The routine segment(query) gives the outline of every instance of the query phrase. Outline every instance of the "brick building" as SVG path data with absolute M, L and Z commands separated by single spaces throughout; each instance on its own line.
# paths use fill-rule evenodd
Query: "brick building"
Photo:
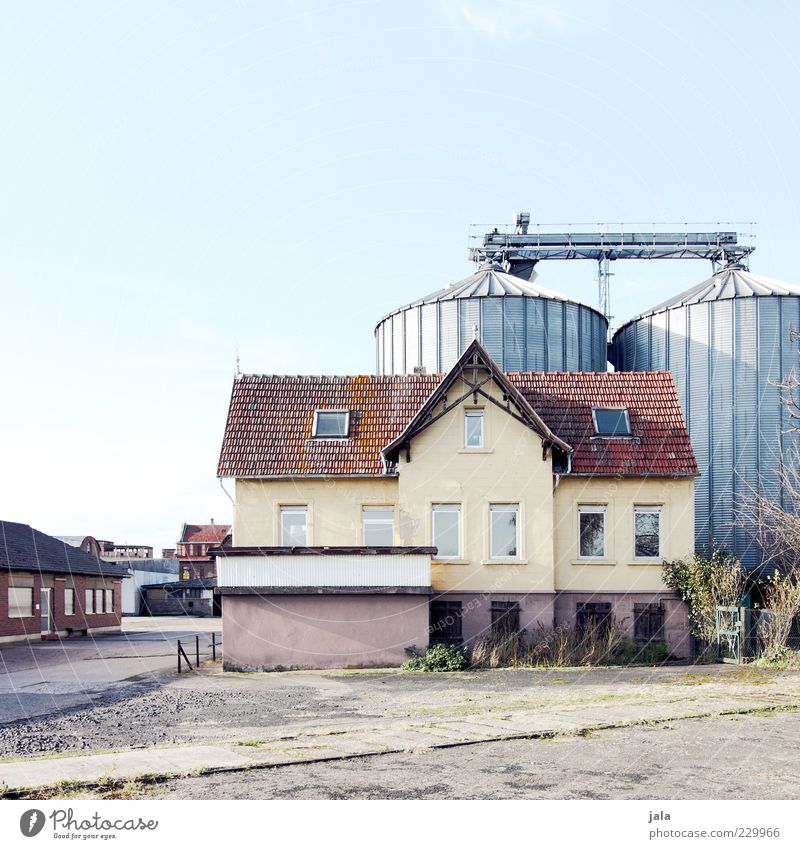
M 178 543 L 176 555 L 179 563 L 179 572 L 181 580 L 212 579 L 216 576 L 215 557 L 208 554 L 209 549 L 219 547 L 230 541 L 231 526 L 226 524 L 215 524 L 213 518 L 209 524 L 194 524 L 184 523 Z
M 130 574 L 125 566 L 106 562 L 91 554 L 24 524 L 0 521 L 0 643 L 28 639 L 54 639 L 59 637 L 119 630 L 122 607 L 121 590 L 122 580 Z

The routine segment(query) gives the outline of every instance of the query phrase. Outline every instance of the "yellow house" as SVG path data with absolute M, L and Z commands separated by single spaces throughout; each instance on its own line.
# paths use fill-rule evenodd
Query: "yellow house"
M 661 582 L 661 560 L 682 557 L 693 551 L 694 481 L 697 468 L 670 373 L 502 373 L 476 340 L 446 375 L 319 377 L 240 375 L 235 379 L 218 472 L 236 482 L 232 545 L 218 555 L 218 586 L 222 596 L 226 668 L 259 669 L 380 665 L 403 662 L 406 646 L 424 647 L 432 639 L 469 642 L 494 630 L 535 633 L 537 629 L 616 619 L 638 639 L 664 639 L 672 652 L 685 653 L 688 633 L 684 606 Z

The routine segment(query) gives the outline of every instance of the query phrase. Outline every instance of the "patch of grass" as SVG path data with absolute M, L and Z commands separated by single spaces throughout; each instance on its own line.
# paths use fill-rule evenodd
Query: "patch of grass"
M 769 658 L 761 658 L 755 661 L 752 665 L 758 668 L 762 668 L 778 670 L 783 670 L 800 671 L 800 651 L 794 650 L 787 650 L 777 657 Z
M 10 789 L 6 787 L 0 788 L 0 799 L 19 800 L 35 799 L 40 800 L 123 799 L 133 799 L 144 798 L 150 787 L 168 780 L 171 777 L 154 774 L 145 774 L 132 779 L 117 779 L 110 777 L 105 777 L 93 782 L 63 781 L 49 787 Z
M 246 740 L 242 741 L 235 741 L 235 745 L 245 747 L 258 747 L 262 745 L 264 741 L 260 740 Z

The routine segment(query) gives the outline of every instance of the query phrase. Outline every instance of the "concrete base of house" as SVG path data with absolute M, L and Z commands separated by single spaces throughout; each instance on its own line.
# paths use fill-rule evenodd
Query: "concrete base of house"
M 623 592 L 557 591 L 552 593 L 466 593 L 452 592 L 433 594 L 431 600 L 460 602 L 462 606 L 462 637 L 466 645 L 474 644 L 475 640 L 490 633 L 492 620 L 491 608 L 494 602 L 515 602 L 519 607 L 519 626 L 529 639 L 535 640 L 537 631 L 551 629 L 557 626 L 573 627 L 576 623 L 578 608 L 581 604 L 610 604 L 610 612 L 622 632 L 634 639 L 637 609 L 639 605 L 660 605 L 663 610 L 663 637 L 668 652 L 678 658 L 689 657 L 691 653 L 688 608 L 673 592 Z
M 121 626 L 105 626 L 101 627 L 80 629 L 76 626 L 76 630 L 65 630 L 44 634 L 38 633 L 9 635 L 0 637 L 0 644 L 46 641 L 78 638 L 105 633 L 121 633 Z
M 224 670 L 241 672 L 398 666 L 408 659 L 407 647 L 422 651 L 429 643 L 431 601 L 460 602 L 462 637 L 467 646 L 491 632 L 493 603 L 514 602 L 519 606 L 519 628 L 533 641 L 538 632 L 558 626 L 574 627 L 581 604 L 610 605 L 610 613 L 623 633 L 635 638 L 635 621 L 641 606 L 652 605 L 663 610 L 661 635 L 671 655 L 681 658 L 691 656 L 687 606 L 671 592 L 645 592 L 611 593 L 564 591 L 545 593 L 482 593 L 478 592 L 410 593 L 397 588 L 387 591 L 350 592 L 320 588 L 314 591 L 291 590 L 250 592 L 234 589 L 223 598 Z
M 406 648 L 412 646 L 424 651 L 428 644 L 429 614 L 429 596 L 427 592 L 307 593 L 238 594 L 224 595 L 222 604 L 224 644 L 223 670 L 244 672 L 301 669 L 370 668 L 401 665 L 409 657 Z

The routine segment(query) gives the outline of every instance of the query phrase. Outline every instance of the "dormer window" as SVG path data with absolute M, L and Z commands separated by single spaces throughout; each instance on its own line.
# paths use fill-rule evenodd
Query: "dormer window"
M 630 420 L 627 408 L 601 408 L 599 407 L 592 410 L 593 421 L 596 436 L 601 437 L 627 437 L 631 436 Z
M 349 423 L 350 411 L 346 410 L 323 410 L 317 409 L 314 414 L 313 433 L 313 438 L 324 438 L 328 439 L 345 438 L 349 437 Z

